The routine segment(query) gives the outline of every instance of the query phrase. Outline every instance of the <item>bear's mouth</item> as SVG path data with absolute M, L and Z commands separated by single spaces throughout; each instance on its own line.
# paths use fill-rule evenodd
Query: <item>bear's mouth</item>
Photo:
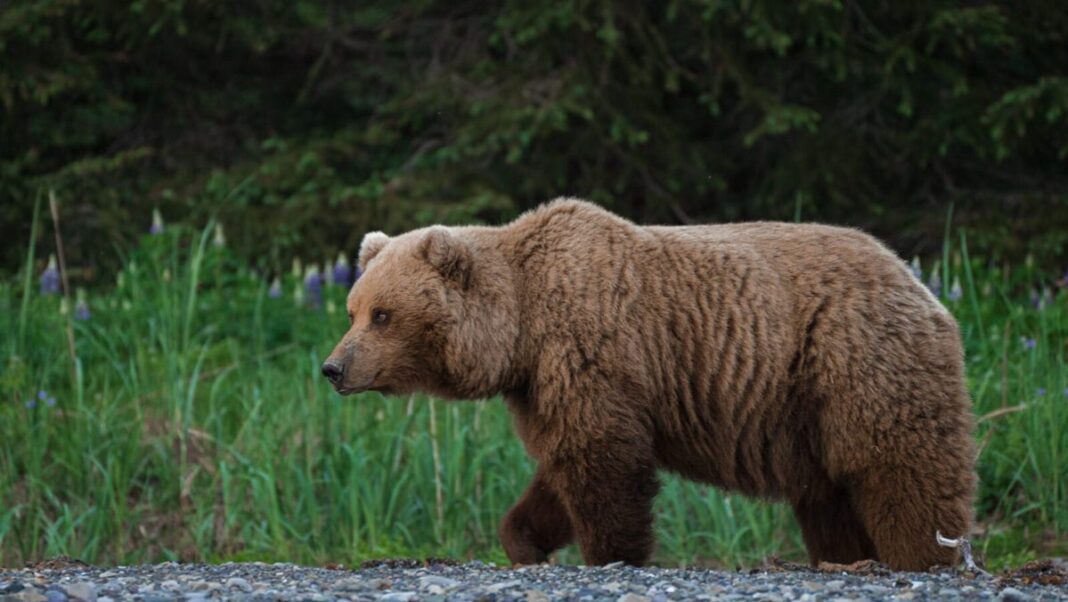
M 363 384 L 355 386 L 336 386 L 334 391 L 343 396 L 347 396 L 373 390 L 382 390 L 374 386 L 374 384 L 382 370 L 379 370 L 369 379 Z

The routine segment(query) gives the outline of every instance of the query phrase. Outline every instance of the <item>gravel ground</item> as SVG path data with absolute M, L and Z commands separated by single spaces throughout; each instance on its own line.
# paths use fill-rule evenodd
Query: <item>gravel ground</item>
M 817 571 L 780 563 L 759 570 L 732 572 L 697 569 L 549 566 L 504 569 L 476 561 L 464 564 L 402 560 L 367 563 L 357 570 L 300 567 L 292 564 L 236 563 L 217 565 L 164 563 L 156 565 L 104 568 L 90 567 L 76 561 L 63 560 L 40 563 L 26 569 L 0 570 L 0 600 L 39 602 L 138 600 L 144 601 L 229 599 L 250 600 L 371 600 L 394 601 L 423 600 L 517 600 L 528 602 L 556 600 L 637 602 L 671 600 L 763 600 L 767 601 L 874 600 L 1068 600 L 1068 569 L 1062 561 L 1035 563 L 1030 568 L 998 577 L 974 577 L 951 571 L 931 574 L 893 573 L 876 567 L 863 572 Z

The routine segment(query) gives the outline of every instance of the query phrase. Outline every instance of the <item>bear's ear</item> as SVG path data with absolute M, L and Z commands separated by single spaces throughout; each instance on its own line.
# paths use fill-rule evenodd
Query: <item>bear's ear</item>
M 472 263 L 470 251 L 466 243 L 443 227 L 432 227 L 426 235 L 420 246 L 422 257 L 443 276 L 448 279 L 460 284 L 463 288 L 467 288 L 471 272 Z
M 364 237 L 361 243 L 358 255 L 358 265 L 361 271 L 365 271 L 369 261 L 380 252 L 385 245 L 389 242 L 390 238 L 379 230 L 374 232 L 368 232 Z

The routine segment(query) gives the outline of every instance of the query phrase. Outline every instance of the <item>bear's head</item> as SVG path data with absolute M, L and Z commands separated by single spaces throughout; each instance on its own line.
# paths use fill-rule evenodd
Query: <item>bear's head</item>
M 357 262 L 363 273 L 351 289 L 346 303 L 351 326 L 322 366 L 322 371 L 341 395 L 373 390 L 389 394 L 425 392 L 452 399 L 472 399 L 493 396 L 508 383 L 518 339 L 517 303 L 511 268 L 493 244 L 478 244 L 477 236 L 467 230 L 433 226 L 391 238 L 380 232 L 368 233 L 362 241 Z

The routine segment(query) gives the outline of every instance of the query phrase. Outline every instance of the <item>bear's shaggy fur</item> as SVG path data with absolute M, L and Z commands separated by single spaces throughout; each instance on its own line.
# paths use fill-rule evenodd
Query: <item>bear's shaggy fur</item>
M 936 545 L 936 530 L 947 537 L 968 536 L 975 484 L 972 412 L 964 380 L 962 350 L 955 320 L 892 253 L 867 234 L 837 227 L 771 223 L 643 228 L 586 202 L 564 199 L 547 204 L 502 227 L 431 227 L 393 237 L 376 232 L 365 237 L 358 262 L 365 272 L 348 297 L 352 325 L 323 368 L 340 393 L 425 391 L 455 400 L 505 395 L 521 440 L 538 465 L 532 484 L 500 524 L 502 544 L 513 563 L 535 563 L 576 538 L 587 563 L 646 562 L 653 545 L 652 516 L 658 469 L 753 496 L 785 500 L 796 512 L 811 561 L 851 562 L 872 557 L 902 570 L 955 563 L 957 551 Z

